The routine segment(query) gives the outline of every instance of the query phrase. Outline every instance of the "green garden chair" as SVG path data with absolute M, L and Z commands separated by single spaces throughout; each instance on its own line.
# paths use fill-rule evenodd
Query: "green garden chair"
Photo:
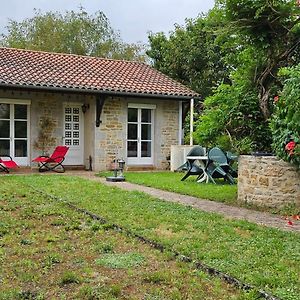
M 189 176 L 194 175 L 198 176 L 197 179 L 198 179 L 203 175 L 205 171 L 204 170 L 205 166 L 201 164 L 201 163 L 197 157 L 206 155 L 205 154 L 205 151 L 203 147 L 199 146 L 195 146 L 188 152 L 187 156 L 187 160 L 185 164 L 187 169 L 187 171 L 183 178 L 180 180 L 183 181 L 189 177 Z
M 230 173 L 231 168 L 229 164 L 228 163 L 227 158 L 224 152 L 219 148 L 217 147 L 213 147 L 215 148 L 210 149 L 208 153 L 208 163 L 206 168 L 206 172 L 210 180 L 214 183 L 216 183 L 214 179 L 215 178 L 223 178 L 231 184 L 235 184 L 234 179 Z
M 230 167 L 229 172 L 233 178 L 237 178 L 238 176 L 238 165 L 237 163 L 238 159 L 238 155 L 235 154 L 229 151 L 226 152 L 227 161 Z

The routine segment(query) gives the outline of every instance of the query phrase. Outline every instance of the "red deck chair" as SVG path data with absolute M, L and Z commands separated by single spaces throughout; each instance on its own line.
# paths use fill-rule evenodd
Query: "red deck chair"
M 5 171 L 3 172 L 9 173 L 10 169 L 14 169 L 19 167 L 12 159 L 12 157 L 8 155 L 0 155 L 0 171 Z
M 65 159 L 65 156 L 69 149 L 69 147 L 65 146 L 57 146 L 51 156 L 40 156 L 32 160 L 33 162 L 37 162 L 40 164 L 39 168 L 39 172 L 43 172 L 53 170 L 51 171 L 60 172 L 65 172 L 65 168 L 62 164 Z

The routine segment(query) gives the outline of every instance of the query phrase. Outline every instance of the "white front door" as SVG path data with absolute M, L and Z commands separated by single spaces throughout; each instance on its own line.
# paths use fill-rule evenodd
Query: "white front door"
M 146 108 L 142 108 L 128 107 L 128 113 L 127 136 L 127 160 L 129 165 L 142 165 L 153 164 L 153 109 Z
M 10 155 L 15 162 L 20 166 L 28 166 L 29 164 L 29 109 L 29 104 L 6 103 L 0 99 L 0 155 Z
M 81 107 L 81 104 L 64 104 L 64 129 L 63 144 L 69 147 L 69 150 L 66 156 L 64 163 L 66 165 L 83 165 L 84 163 L 83 155 L 84 151 L 83 142 L 84 144 L 83 134 L 84 130 L 83 125 L 83 115 Z

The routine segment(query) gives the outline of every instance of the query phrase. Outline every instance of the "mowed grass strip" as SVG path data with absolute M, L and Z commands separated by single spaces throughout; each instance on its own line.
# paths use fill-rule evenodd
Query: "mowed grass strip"
M 181 180 L 185 173 L 181 172 L 180 173 L 167 171 L 156 172 L 125 172 L 126 181 L 137 184 L 177 193 L 192 196 L 200 199 L 206 199 L 227 204 L 232 206 L 243 207 L 260 211 L 283 215 L 296 215 L 300 213 L 299 208 L 294 205 L 290 204 L 283 207 L 267 207 L 257 206 L 253 204 L 240 202 L 237 198 L 237 184 L 231 185 L 222 179 L 216 179 L 217 184 L 209 183 L 198 183 L 196 180 L 197 176 L 190 176 L 184 181 Z M 112 172 L 106 172 L 99 172 L 100 177 L 112 176 Z
M 126 192 L 120 189 L 107 187 L 98 183 L 74 177 L 48 176 L 25 176 L 27 177 L 4 178 L 8 181 L 29 183 L 39 189 L 63 198 L 79 206 L 102 216 L 112 222 L 128 228 L 141 235 L 154 240 L 183 254 L 202 261 L 208 265 L 231 275 L 246 283 L 251 284 L 258 288 L 265 290 L 283 299 L 299 299 L 300 289 L 300 245 L 299 234 L 295 233 L 285 232 L 275 229 L 259 226 L 248 222 L 228 219 L 220 215 L 203 212 L 176 204 L 162 201 L 138 192 Z
M 253 293 L 246 294 L 226 284 L 220 280 L 210 277 L 187 264 L 176 260 L 168 253 L 161 253 L 135 240 L 113 230 L 109 226 L 101 224 L 82 214 L 72 210 L 62 203 L 53 201 L 37 193 L 20 183 L 20 178 L 1 177 L 0 210 L 0 299 L 6 300 L 27 299 L 150 299 L 253 299 Z M 65 195 L 76 194 L 62 177 L 50 178 L 29 177 L 29 182 L 42 189 L 44 184 L 53 186 L 52 192 L 57 191 L 57 180 L 63 184 Z M 83 183 L 73 178 L 74 182 Z
M 126 177 L 126 181 L 138 184 L 156 188 L 167 191 L 179 193 L 185 195 L 193 196 L 199 198 L 211 200 L 225 203 L 230 204 L 235 204 L 237 197 L 237 185 L 230 185 L 222 180 L 219 184 L 207 183 L 196 183 L 196 176 L 192 176 L 188 177 L 185 181 L 181 181 L 181 179 L 184 175 L 184 173 L 180 173 L 164 171 L 165 172 L 126 172 L 125 177 Z M 98 175 L 103 177 L 112 175 L 112 172 L 102 172 Z

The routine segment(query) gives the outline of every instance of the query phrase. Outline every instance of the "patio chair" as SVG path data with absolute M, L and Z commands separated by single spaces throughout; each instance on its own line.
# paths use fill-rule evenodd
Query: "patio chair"
M 214 179 L 215 178 L 224 178 L 224 180 L 227 180 L 230 184 L 234 184 L 234 179 L 230 173 L 230 169 L 231 169 L 230 165 L 228 163 L 227 158 L 225 154 L 220 148 L 216 147 L 213 148 L 208 151 L 208 163 L 206 168 L 206 172 L 209 177 L 210 180 L 214 183 L 216 183 Z
M 237 163 L 238 157 L 239 156 L 229 151 L 226 152 L 227 161 L 230 167 L 229 172 L 233 178 L 237 178 L 238 176 L 238 165 Z
M 182 181 L 183 181 L 192 175 L 198 175 L 197 180 L 204 174 L 204 170 L 205 166 L 201 164 L 201 163 L 197 157 L 206 155 L 205 154 L 205 151 L 203 147 L 199 146 L 195 146 L 188 152 L 187 156 L 187 160 L 185 164 L 186 165 L 187 171 L 186 173 L 181 180 Z
M 11 156 L 7 155 L 0 155 L 0 171 L 2 171 L 8 173 L 9 173 L 10 169 L 15 169 L 19 167 L 13 160 Z
M 65 168 L 62 164 L 65 159 L 66 153 L 68 152 L 69 148 L 70 147 L 64 146 L 57 146 L 51 156 L 40 156 L 32 160 L 34 162 L 40 163 L 39 168 L 39 172 L 51 171 L 58 172 L 65 172 Z

